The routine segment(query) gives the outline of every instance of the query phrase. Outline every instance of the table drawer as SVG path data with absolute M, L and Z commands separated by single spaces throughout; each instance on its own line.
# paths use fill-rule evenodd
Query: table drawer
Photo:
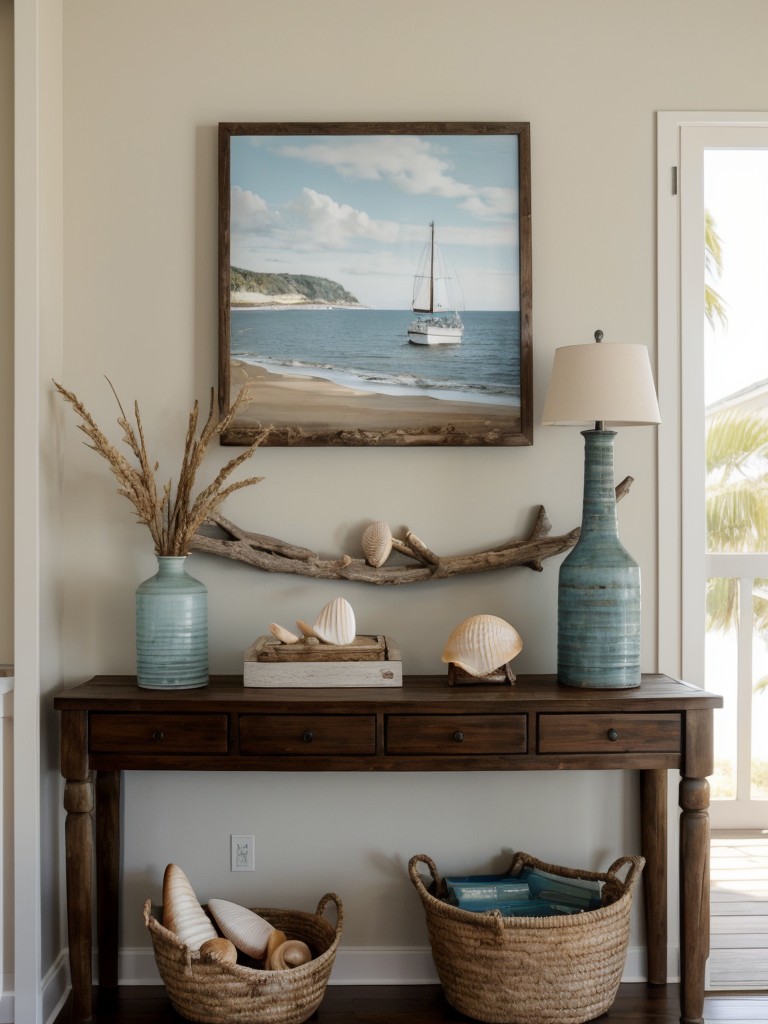
M 240 715 L 239 722 L 240 754 L 245 755 L 299 755 L 308 757 L 326 755 L 374 755 L 376 750 L 375 715 L 248 715 Z
M 107 713 L 93 712 L 89 715 L 89 749 L 94 752 L 127 752 L 139 754 L 203 754 L 228 752 L 228 716 L 224 714 Z
M 387 754 L 446 755 L 521 754 L 527 751 L 526 730 L 526 714 L 465 715 L 406 715 L 395 714 L 387 716 L 386 735 Z
M 626 713 L 622 714 L 540 714 L 538 721 L 538 751 L 543 754 L 645 752 L 681 752 L 681 723 L 679 715 L 666 713 Z

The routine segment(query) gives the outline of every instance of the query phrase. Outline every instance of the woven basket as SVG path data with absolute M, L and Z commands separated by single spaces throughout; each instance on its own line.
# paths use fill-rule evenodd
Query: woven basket
M 504 917 L 497 909 L 483 914 L 463 910 L 438 898 L 446 889 L 431 858 L 419 853 L 409 861 L 409 874 L 424 906 L 434 962 L 448 1002 L 462 1013 L 490 1024 L 581 1024 L 606 1012 L 615 999 L 624 966 L 628 941 L 632 892 L 644 864 L 643 857 L 621 857 L 603 874 L 549 865 L 520 852 L 513 859 L 510 874 L 525 866 L 542 869 L 564 877 L 603 881 L 602 908 L 582 913 L 548 917 Z M 426 888 L 417 870 L 421 862 L 431 871 L 434 895 Z M 628 864 L 630 868 L 623 883 L 616 873 Z
M 339 897 L 330 892 L 321 898 L 315 914 L 286 910 L 258 908 L 254 911 L 285 933 L 289 939 L 299 939 L 307 943 L 314 955 L 309 963 L 284 971 L 266 971 L 236 964 L 202 962 L 198 951 L 193 952 L 158 921 L 159 912 L 148 899 L 144 905 L 144 921 L 151 934 L 157 966 L 174 1009 L 186 1019 L 204 1024 L 300 1024 L 312 1015 L 322 1000 L 331 972 L 342 931 L 343 911 Z M 337 919 L 335 928 L 321 915 L 330 901 L 336 904 Z

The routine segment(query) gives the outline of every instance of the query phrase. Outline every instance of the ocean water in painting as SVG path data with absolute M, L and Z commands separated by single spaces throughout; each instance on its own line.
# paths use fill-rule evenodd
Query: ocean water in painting
M 349 308 L 290 308 L 286 309 L 232 308 L 231 313 L 230 357 L 261 366 L 270 372 L 323 378 L 357 390 L 394 395 L 425 395 L 446 400 L 520 406 L 520 316 L 518 312 L 461 312 L 465 332 L 461 344 L 426 346 L 409 343 L 406 331 L 414 316 L 410 311 Z

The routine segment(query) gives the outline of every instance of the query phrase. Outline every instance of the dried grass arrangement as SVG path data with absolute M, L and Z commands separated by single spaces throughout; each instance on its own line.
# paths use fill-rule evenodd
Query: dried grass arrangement
M 80 420 L 78 427 L 87 437 L 86 445 L 106 460 L 118 483 L 118 492 L 130 501 L 140 522 L 148 526 L 158 556 L 183 556 L 190 552 L 193 535 L 206 519 L 214 514 L 226 497 L 238 490 L 260 482 L 263 477 L 252 477 L 227 483 L 232 472 L 250 458 L 268 432 L 261 432 L 251 445 L 229 461 L 209 484 L 193 496 L 196 475 L 211 442 L 227 429 L 241 404 L 242 391 L 223 419 L 217 420 L 214 414 L 214 389 L 211 387 L 210 408 L 206 423 L 198 434 L 199 405 L 197 399 L 189 416 L 183 455 L 175 494 L 172 479 L 159 487 L 157 480 L 159 463 L 149 458 L 138 403 L 134 403 L 135 427 L 130 421 L 111 382 L 107 379 L 121 413 L 116 421 L 123 432 L 122 441 L 136 461 L 136 466 L 108 440 L 79 398 L 54 380 L 54 385 L 64 400 L 71 405 Z

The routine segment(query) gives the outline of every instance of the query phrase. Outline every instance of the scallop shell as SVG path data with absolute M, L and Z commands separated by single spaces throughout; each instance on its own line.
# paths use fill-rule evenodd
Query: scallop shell
M 255 958 L 263 957 L 269 939 L 275 929 L 264 919 L 249 909 L 225 900 L 211 899 L 208 904 L 211 914 L 225 937 L 244 953 Z
M 377 521 L 370 524 L 363 533 L 361 543 L 363 553 L 368 564 L 374 567 L 379 567 L 384 564 L 392 551 L 393 543 L 392 533 L 387 523 L 381 521 Z
M 482 614 L 470 617 L 458 625 L 448 637 L 440 660 L 446 663 L 453 663 L 474 677 L 481 677 L 489 674 L 513 659 L 521 651 L 523 644 L 522 639 L 513 626 L 497 616 Z
M 347 645 L 354 641 L 356 634 L 356 626 L 354 613 L 348 602 L 343 598 L 339 597 L 325 605 L 312 626 L 301 620 L 297 620 L 297 626 L 306 637 L 314 637 L 325 643 L 335 645 Z
M 299 637 L 284 627 L 276 623 L 271 623 L 269 626 L 270 631 L 275 638 L 284 644 L 294 644 L 299 641 Z
M 200 946 L 200 953 L 201 959 L 213 962 L 223 962 L 235 964 L 237 960 L 237 950 L 235 946 L 229 939 L 217 937 L 206 941 Z
M 166 868 L 163 881 L 163 925 L 172 932 L 191 950 L 198 950 L 204 941 L 217 937 L 216 930 L 200 905 L 189 881 L 183 870 L 178 865 L 170 864 Z
M 312 953 L 307 944 L 299 940 L 287 940 L 275 948 L 271 954 L 266 965 L 267 969 L 277 971 L 288 970 L 294 967 L 300 966 L 312 960 Z

